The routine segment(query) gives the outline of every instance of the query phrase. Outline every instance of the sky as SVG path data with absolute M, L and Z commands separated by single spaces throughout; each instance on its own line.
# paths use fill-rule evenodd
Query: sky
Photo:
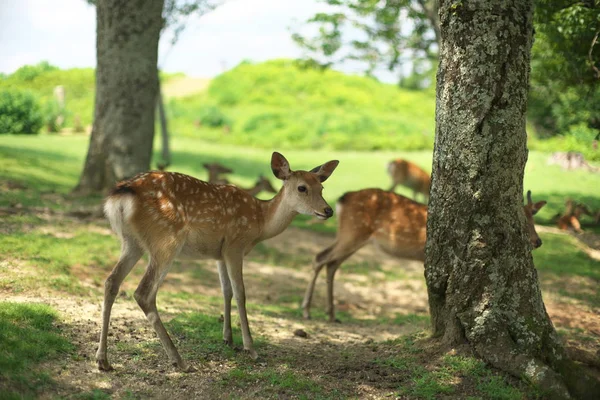
M 205 16 L 189 18 L 185 29 L 176 45 L 172 47 L 170 43 L 171 35 L 163 35 L 159 47 L 159 66 L 167 72 L 181 72 L 194 77 L 213 77 L 245 60 L 258 61 L 284 57 L 298 57 L 303 54 L 291 39 L 290 27 L 300 28 L 302 22 L 327 7 L 316 0 L 227 0 L 224 4 Z M 9 73 L 26 64 L 35 64 L 44 60 L 63 69 L 77 67 L 93 67 L 95 63 L 95 8 L 83 0 L 0 0 L 0 72 Z M 355 67 L 348 65 L 338 68 L 346 72 L 357 73 L 361 72 Z

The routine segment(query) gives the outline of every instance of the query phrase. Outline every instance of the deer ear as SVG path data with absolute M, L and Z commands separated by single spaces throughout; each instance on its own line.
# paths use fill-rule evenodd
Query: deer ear
M 314 168 L 309 172 L 311 172 L 316 174 L 320 180 L 322 182 L 326 181 L 336 168 L 338 166 L 339 162 L 338 160 L 332 160 L 320 166 Z
M 281 154 L 277 152 L 273 152 L 271 162 L 271 167 L 274 175 L 279 179 L 284 180 L 288 179 L 291 175 L 291 170 L 288 162 L 285 157 Z
M 545 201 L 540 201 L 535 203 L 534 202 L 532 209 L 532 215 L 535 215 L 541 208 L 547 204 L 547 202 Z

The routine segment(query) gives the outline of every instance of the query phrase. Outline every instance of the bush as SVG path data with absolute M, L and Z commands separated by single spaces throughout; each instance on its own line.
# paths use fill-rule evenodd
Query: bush
M 219 127 L 230 124 L 229 120 L 224 113 L 221 112 L 220 109 L 215 106 L 206 106 L 201 109 L 199 115 L 199 120 L 203 126 L 215 127 Z
M 15 133 L 38 134 L 43 122 L 40 106 L 37 100 L 31 93 L 22 91 L 10 90 L 0 91 L 0 133 Z
M 53 100 L 49 100 L 45 105 L 43 109 L 43 118 L 44 124 L 49 132 L 59 132 L 65 125 L 68 114 L 67 110 L 65 108 L 61 108 L 57 101 Z

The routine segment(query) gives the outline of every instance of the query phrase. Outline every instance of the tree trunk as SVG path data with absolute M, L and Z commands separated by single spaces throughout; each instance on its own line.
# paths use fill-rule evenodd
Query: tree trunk
M 110 187 L 117 181 L 149 169 L 151 158 L 154 133 L 154 118 L 158 89 L 157 61 L 159 36 L 163 24 L 162 13 L 164 0 L 97 0 L 97 57 L 95 111 L 94 122 L 89 148 L 83 172 L 76 190 L 83 193 L 100 192 Z
M 532 23 L 533 0 L 477 0 L 461 2 L 442 0 L 440 4 L 441 46 L 437 83 L 436 134 L 434 150 L 431 196 L 429 206 L 425 270 L 434 335 L 447 344 L 469 343 L 482 358 L 492 365 L 538 384 L 550 397 L 569 398 L 569 393 L 577 397 L 594 397 L 599 383 L 584 374 L 568 359 L 545 309 L 532 259 L 523 210 L 523 176 L 527 156 L 525 118 L 533 28 Z

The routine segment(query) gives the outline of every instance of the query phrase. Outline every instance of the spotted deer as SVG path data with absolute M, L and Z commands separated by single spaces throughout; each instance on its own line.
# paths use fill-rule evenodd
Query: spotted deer
M 423 261 L 425 257 L 427 206 L 397 194 L 377 189 L 365 189 L 344 194 L 337 202 L 338 227 L 336 240 L 333 244 L 316 255 L 313 262 L 313 275 L 308 285 L 302 305 L 304 318 L 309 320 L 311 302 L 317 278 L 323 267 L 327 267 L 327 312 L 330 323 L 335 321 L 333 290 L 335 273 L 342 263 L 362 247 L 371 242 L 388 254 L 398 258 Z M 533 247 L 538 248 L 543 244 L 535 229 L 533 217 L 547 202 L 531 203 L 531 191 L 527 191 L 527 204 L 523 207 L 527 222 L 529 238 Z
M 398 185 L 403 185 L 413 190 L 413 200 L 417 201 L 417 194 L 421 194 L 426 202 L 428 201 L 431 182 L 431 179 L 429 174 L 417 165 L 409 161 L 401 159 L 397 159 L 388 163 L 387 169 L 392 181 L 392 185 L 389 191 L 393 193 Z
M 207 170 L 209 174 L 208 181 L 209 183 L 220 184 L 227 184 L 230 182 L 225 178 L 219 177 L 220 174 L 224 174 L 233 173 L 233 170 L 216 162 L 212 163 L 204 163 L 203 166 Z
M 105 202 L 104 210 L 113 229 L 121 239 L 122 247 L 120 258 L 105 283 L 101 333 L 96 358 L 99 370 L 111 370 L 107 355 L 107 339 L 111 310 L 122 282 L 145 252 L 149 253 L 149 263 L 134 296 L 159 338 L 172 364 L 185 372 L 191 370 L 181 358 L 159 316 L 156 305 L 157 292 L 174 259 L 181 257 L 216 259 L 224 301 L 223 341 L 232 346 L 231 311 L 231 299 L 235 296 L 240 318 L 244 349 L 253 359 L 257 358 L 248 323 L 242 265 L 244 256 L 258 243 L 281 233 L 297 214 L 313 215 L 324 220 L 333 215 L 333 211 L 322 197 L 322 182 L 326 181 L 338 165 L 338 160 L 330 161 L 309 171 L 292 171 L 284 156 L 274 151 L 270 166 L 275 176 L 284 182 L 282 187 L 272 200 L 262 201 L 232 185 L 214 185 L 183 174 L 156 171 L 141 174 L 116 186 Z
M 272 185 L 269 179 L 261 175 L 260 175 L 253 187 L 249 188 L 243 189 L 244 190 L 251 195 L 254 196 L 258 195 L 260 192 L 264 191 L 275 194 L 277 191 Z

